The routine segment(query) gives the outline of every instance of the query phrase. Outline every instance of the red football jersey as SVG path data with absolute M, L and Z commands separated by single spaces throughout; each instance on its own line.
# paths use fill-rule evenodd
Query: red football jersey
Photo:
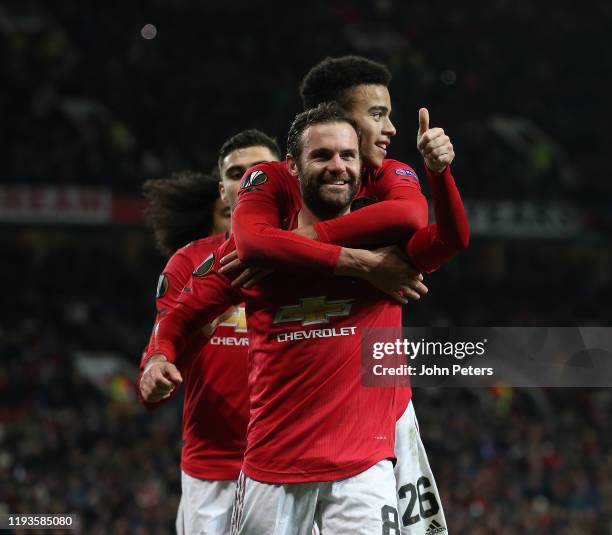
M 374 289 L 360 282 L 352 282 L 347 288 L 348 280 L 321 276 L 320 271 L 331 271 L 337 262 L 339 247 L 309 240 L 280 230 L 294 228 L 301 203 L 299 184 L 283 164 L 260 164 L 245 174 L 233 222 L 236 242 L 242 244 L 241 258 L 273 260 L 296 270 L 289 276 L 269 276 L 259 288 L 239 293 L 216 271 L 220 258 L 234 248 L 231 241 L 199 265 L 178 304 L 156 327 L 148 353 L 162 352 L 172 361 L 184 345 L 186 333 L 199 324 L 208 322 L 221 313 L 228 302 L 247 301 L 251 347 L 249 370 L 251 413 L 244 470 L 252 478 L 270 482 L 315 481 L 339 479 L 359 472 L 383 458 L 393 456 L 393 434 L 386 425 L 402 413 L 410 397 L 409 389 L 360 389 L 358 361 L 347 359 L 356 367 L 351 374 L 351 364 L 340 365 L 339 392 L 351 402 L 336 405 L 333 399 L 326 398 L 317 384 L 332 385 L 318 371 L 333 372 L 320 357 L 324 351 L 337 358 L 338 347 L 358 358 L 358 339 L 329 341 L 334 338 L 355 336 L 358 328 L 400 327 L 400 308 Z M 348 246 L 365 240 L 378 244 L 396 231 L 405 234 L 410 225 L 422 226 L 427 218 L 421 209 L 409 210 L 424 203 L 414 171 L 399 162 L 388 160 L 381 169 L 365 171 L 358 198 L 367 202 L 388 201 L 315 226 L 317 232 Z M 444 227 L 439 231 L 435 224 L 419 230 L 423 237 L 406 250 L 416 255 L 428 250 L 436 250 L 428 259 L 430 263 L 444 261 L 458 249 L 452 242 L 454 221 L 460 232 L 468 229 L 463 207 L 449 169 L 440 174 L 427 173 L 429 178 L 440 181 L 434 187 L 434 205 L 438 194 Z M 334 310 L 356 300 L 354 325 L 344 325 L 348 320 L 342 315 L 329 314 L 324 321 L 340 328 L 309 329 L 311 319 L 293 319 L 305 325 L 288 325 L 275 342 L 289 344 L 279 349 L 270 337 L 278 330 L 284 313 L 308 315 L 313 309 Z M 384 406 L 388 409 L 383 415 L 378 413 L 357 429 L 353 442 L 345 444 L 347 435 L 335 436 L 329 427 L 318 429 L 326 421 L 343 426 L 348 424 L 338 418 L 344 405 L 367 419 L 369 408 Z M 301 417 L 287 436 L 278 437 L 277 421 L 286 422 L 285 412 Z M 282 357 L 288 348 L 301 367 L 292 366 Z M 305 408 L 320 407 L 324 418 L 304 414 Z M 320 268 L 310 279 L 303 274 L 305 266 Z M 319 364 L 311 367 L 301 358 L 303 351 Z M 319 383 L 310 382 L 301 369 L 312 371 Z M 378 434 L 368 434 L 377 424 L 385 428 Z M 372 292 L 378 297 L 365 305 L 360 299 L 372 298 Z M 326 436 L 322 443 L 315 442 L 318 436 Z M 381 443 L 375 444 L 367 437 L 374 437 Z M 312 385 L 313 391 L 298 387 Z M 278 283 L 268 287 L 272 278 Z
M 310 267 L 325 273 L 331 273 L 337 262 L 341 246 L 350 247 L 372 245 L 380 246 L 405 241 L 417 230 L 427 225 L 428 211 L 427 201 L 421 192 L 416 173 L 408 166 L 394 160 L 385 160 L 382 167 L 377 169 L 363 168 L 357 199 L 365 199 L 372 205 L 344 216 L 318 223 L 314 227 L 321 241 L 316 242 L 297 235 L 283 232 L 301 209 L 301 193 L 298 179 L 290 174 L 285 162 L 267 162 L 253 167 L 245 174 L 238 195 L 238 204 L 233 215 L 232 231 L 235 238 L 239 257 L 249 260 L 266 260 L 297 268 Z M 381 204 L 371 204 L 377 201 L 386 201 Z
M 409 166 L 395 160 L 385 160 L 380 168 L 364 167 L 357 195 L 350 214 L 315 224 L 314 229 L 319 238 L 318 242 L 284 231 L 301 208 L 301 194 L 298 180 L 290 174 L 285 162 L 272 162 L 256 165 L 245 174 L 238 196 L 238 205 L 233 216 L 233 231 L 239 257 L 244 260 L 269 262 L 297 269 L 310 268 L 323 273 L 331 273 L 338 261 L 341 247 L 375 247 L 403 243 L 405 251 L 414 266 L 422 272 L 431 273 L 455 256 L 469 241 L 469 227 L 460 195 L 449 167 L 439 174 L 426 168 L 426 176 L 432 193 L 436 222 L 428 225 L 427 202 L 421 192 L 417 175 Z
M 174 362 L 183 377 L 184 393 L 183 422 L 183 445 L 181 459 L 181 469 L 192 477 L 210 480 L 232 480 L 237 479 L 242 463 L 246 440 L 246 431 L 249 415 L 247 384 L 247 368 L 248 340 L 244 307 L 240 306 L 218 327 L 209 341 L 200 328 L 196 330 Z M 183 289 L 202 260 L 224 242 L 225 236 L 221 234 L 192 242 L 179 250 L 171 257 L 159 279 L 156 304 L 158 321 L 175 306 Z
M 365 329 L 401 327 L 401 307 L 371 286 L 354 279 L 314 275 L 304 272 L 271 274 L 255 288 L 241 291 L 231 287 L 229 279 L 217 272 L 220 259 L 234 248 L 231 239 L 202 263 L 183 292 L 178 305 L 161 319 L 149 349 L 150 353 L 161 352 L 174 359 L 173 350 L 180 350 L 190 326 L 218 315 L 224 301 L 245 302 L 249 324 L 249 388 L 251 408 L 243 470 L 249 477 L 263 482 L 282 483 L 338 480 L 360 473 L 382 459 L 394 457 L 395 425 L 401 404 L 405 409 L 408 399 L 408 389 L 376 387 L 362 387 L 361 382 L 361 336 Z

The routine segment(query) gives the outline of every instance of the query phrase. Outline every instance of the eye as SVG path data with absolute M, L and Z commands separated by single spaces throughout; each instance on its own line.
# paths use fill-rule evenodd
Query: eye
M 240 180 L 245 171 L 238 169 L 234 170 L 227 174 L 227 177 L 231 180 Z
M 380 121 L 382 119 L 383 115 L 383 113 L 381 112 L 374 112 L 373 114 L 372 112 L 372 116 L 376 121 Z

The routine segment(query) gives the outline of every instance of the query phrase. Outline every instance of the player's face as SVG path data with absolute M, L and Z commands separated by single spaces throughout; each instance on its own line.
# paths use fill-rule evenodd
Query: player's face
M 380 167 L 387 153 L 387 148 L 396 132 L 395 128 L 390 119 L 391 109 L 391 101 L 388 89 L 384 85 L 368 84 L 356 86 L 352 91 L 351 100 L 351 109 L 347 111 L 357 123 L 362 131 L 361 154 L 363 161 L 375 167 Z
M 354 128 L 345 122 L 337 123 L 317 124 L 309 127 L 302 133 L 302 152 L 299 163 L 289 159 L 289 167 L 296 169 L 300 181 L 304 203 L 316 214 L 324 220 L 346 212 L 355 196 L 359 182 L 361 165 L 358 138 Z
M 240 186 L 240 181 L 247 169 L 257 164 L 272 161 L 278 161 L 278 159 L 267 146 L 252 146 L 244 148 L 238 149 L 231 152 L 223 159 L 220 170 L 221 178 L 219 185 L 219 189 L 221 198 L 229 207 L 232 210 L 236 207 L 238 190 Z
M 230 231 L 231 229 L 231 214 L 229 206 L 219 197 L 215 202 L 213 208 L 213 226 L 212 235 Z

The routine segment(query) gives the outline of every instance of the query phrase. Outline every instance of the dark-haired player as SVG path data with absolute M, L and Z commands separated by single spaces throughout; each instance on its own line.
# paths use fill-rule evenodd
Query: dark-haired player
M 427 204 L 421 192 L 418 177 L 411 167 L 398 161 L 386 159 L 387 149 L 396 131 L 391 119 L 391 101 L 388 87 L 392 76 L 384 65 L 362 57 L 347 56 L 339 58 L 328 58 L 311 69 L 301 84 L 301 94 L 306 110 L 322 102 L 338 102 L 358 125 L 362 133 L 360 148 L 363 156 L 362 181 L 354 204 L 364 207 L 342 218 L 323 221 L 298 229 L 299 237 L 282 231 L 282 225 L 299 206 L 286 185 L 292 182 L 285 162 L 259 166 L 250 170 L 245 185 L 254 174 L 266 176 L 266 188 L 246 188 L 241 191 L 233 226 L 238 256 L 242 261 L 263 262 L 279 266 L 328 271 L 333 270 L 339 258 L 314 240 L 350 247 L 362 244 L 380 245 L 406 241 L 406 252 L 417 270 L 430 273 L 467 246 L 468 230 L 462 206 L 449 166 L 454 158 L 453 146 L 441 128 L 429 128 L 429 113 L 424 108 L 419 111 L 418 147 L 424 157 L 426 174 L 433 197 L 437 223 L 427 227 Z M 445 530 L 445 522 L 433 477 L 417 433 L 419 449 L 409 448 L 406 438 L 417 426 L 409 393 L 398 410 L 398 462 L 397 467 L 398 495 L 405 508 L 402 512 L 402 533 L 424 533 L 434 519 Z M 435 493 L 435 500 L 421 515 L 414 507 L 411 491 L 418 481 L 426 481 L 426 491 Z M 225 261 L 228 270 L 242 264 L 231 254 Z M 457 226 L 448 225 L 452 220 Z
M 247 388 L 247 349 L 246 320 L 243 307 L 236 307 L 212 323 L 218 324 L 211 339 L 212 328 L 200 329 L 173 364 L 157 358 L 142 363 L 143 373 L 139 376 L 138 390 L 144 404 L 152 409 L 175 393 L 175 384 L 184 383 L 183 434 L 184 444 L 181 455 L 181 471 L 182 494 L 176 525 L 178 534 L 207 534 L 224 535 L 228 533 L 237 479 L 242 463 L 249 412 Z M 232 137 L 221 147 L 218 164 L 221 181 L 198 173 L 183 172 L 166 179 L 148 180 L 142 188 L 149 203 L 147 218 L 154 231 L 158 247 L 166 254 L 171 256 L 159 279 L 156 298 L 157 321 L 176 304 L 181 291 L 202 259 L 226 240 L 230 219 L 223 214 L 227 202 L 234 207 L 240 177 L 247 168 L 262 162 L 279 160 L 280 151 L 275 141 L 257 130 L 246 130 Z
M 397 521 L 395 479 L 388 459 L 392 457 L 399 389 L 360 388 L 359 336 L 363 328 L 401 326 L 401 307 L 388 301 L 381 292 L 354 280 L 301 270 L 266 278 L 256 289 L 237 291 L 219 271 L 219 257 L 232 247 L 231 239 L 200 265 L 177 306 L 158 322 L 148 350 L 151 357 L 161 353 L 171 360 L 182 347 L 192 326 L 216 316 L 228 303 L 246 299 L 250 334 L 249 383 L 251 411 L 243 473 L 237 497 L 235 524 L 242 533 L 308 533 L 316 514 L 324 533 L 380 533 Z M 304 203 L 286 224 L 288 229 L 312 224 L 323 219 L 345 214 L 359 186 L 360 166 L 358 136 L 354 122 L 334 106 L 323 106 L 297 117 L 288 138 L 289 161 L 292 176 L 298 175 L 300 180 L 287 183 L 287 199 L 293 199 L 295 190 L 303 195 Z M 357 276 L 392 294 L 390 279 L 400 288 L 406 283 L 398 277 L 404 262 L 390 249 L 373 252 L 321 245 L 321 252 L 337 257 L 333 274 Z M 267 176 L 247 175 L 242 187 L 266 191 Z

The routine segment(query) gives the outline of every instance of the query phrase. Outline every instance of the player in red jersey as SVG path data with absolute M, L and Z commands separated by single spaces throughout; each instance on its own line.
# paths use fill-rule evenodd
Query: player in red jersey
M 361 210 L 339 220 L 329 220 L 299 229 L 298 233 L 315 240 L 349 246 L 366 243 L 378 245 L 408 238 L 416 229 L 421 229 L 407 242 L 406 251 L 414 265 L 422 272 L 431 273 L 467 246 L 469 231 L 449 166 L 455 155 L 448 136 L 439 128 L 429 128 L 429 115 L 426 109 L 420 109 L 417 145 L 424 157 L 426 174 L 433 196 L 437 224 L 422 228 L 427 222 L 427 206 L 421 193 L 417 175 L 411 167 L 398 161 L 386 159 L 386 151 L 396 130 L 390 119 L 391 101 L 388 87 L 391 75 L 383 65 L 361 57 L 348 56 L 340 58 L 329 58 L 316 65 L 305 77 L 301 87 L 301 95 L 306 109 L 326 101 L 337 101 L 358 124 L 362 131 L 361 151 L 363 156 L 362 182 L 354 205 L 366 206 Z M 258 167 L 250 172 L 266 175 L 280 185 L 275 191 L 268 187 L 267 193 L 250 193 L 240 198 L 234 228 L 238 255 L 245 260 L 332 270 L 336 256 L 328 249 L 322 249 L 319 244 L 288 235 L 279 229 L 278 222 L 289 219 L 291 211 L 299 208 L 286 165 L 280 163 Z M 435 529 L 446 530 L 446 524 L 434 479 L 418 434 L 413 431 L 418 428 L 409 394 L 398 410 L 398 460 L 396 472 L 402 517 L 400 524 L 402 533 L 414 535 L 426 532 L 435 520 Z M 432 494 L 423 511 L 419 511 L 413 490 L 419 481 L 425 482 L 425 491 Z M 229 269 L 242 265 L 231 255 L 224 261 Z M 412 447 L 416 439 L 419 447 Z
M 237 478 L 242 464 L 248 418 L 246 320 L 243 307 L 236 307 L 214 322 L 218 325 L 211 339 L 212 328 L 200 329 L 173 364 L 158 358 L 149 360 L 137 382 L 140 398 L 148 408 L 155 408 L 176 392 L 175 385 L 184 381 L 183 435 L 184 443 L 181 456 L 182 495 L 176 525 L 178 534 L 198 534 L 203 532 L 221 535 L 228 534 Z M 225 241 L 230 222 L 229 214 L 224 207 L 234 208 L 241 176 L 246 169 L 258 163 L 280 159 L 280 151 L 275 141 L 257 130 L 246 130 L 229 139 L 221 148 L 218 163 L 221 182 L 197 173 L 180 173 L 169 179 L 149 180 L 144 186 L 144 193 L 149 202 L 148 219 L 154 230 L 159 248 L 171 257 L 159 278 L 156 297 L 157 321 L 175 305 L 182 289 L 201 260 Z
M 387 68 L 366 58 L 348 56 L 340 58 L 329 58 L 312 68 L 302 83 L 301 92 L 306 110 L 325 101 L 337 101 L 358 124 L 363 133 L 361 150 L 363 155 L 362 181 L 357 196 L 357 204 L 366 207 L 339 220 L 333 219 L 300 229 L 298 233 L 313 239 L 309 241 L 279 232 L 275 221 L 285 221 L 299 207 L 279 194 L 279 198 L 245 196 L 243 201 L 240 193 L 233 226 L 238 254 L 241 260 L 308 267 L 323 270 L 332 268 L 336 259 L 328 254 L 321 254 L 322 249 L 313 240 L 350 247 L 365 243 L 375 244 L 392 243 L 408 239 L 415 230 L 425 227 L 427 223 L 427 203 L 421 192 L 417 175 L 411 167 L 399 161 L 386 159 L 387 149 L 396 130 L 390 119 L 391 103 L 388 87 L 391 76 Z M 448 136 L 439 128 L 429 128 L 427 110 L 421 109 L 422 120 L 418 143 L 426 162 L 426 174 L 434 196 L 438 195 L 441 203 L 453 194 L 454 183 L 449 166 L 455 155 Z M 429 233 L 421 233 L 420 240 L 429 241 L 427 264 L 415 266 L 422 271 L 432 271 L 467 244 L 463 238 L 467 233 L 467 223 L 452 236 L 457 239 L 445 248 L 432 246 L 436 241 L 440 242 L 438 225 L 431 226 Z M 285 162 L 258 167 L 254 170 L 273 175 L 290 182 L 290 175 Z M 224 261 L 232 269 L 239 264 L 230 258 Z
M 243 471 L 247 474 L 236 517 L 244 533 L 281 533 L 271 527 L 282 521 L 292 534 L 310 529 L 317 503 L 323 532 L 378 533 L 389 519 L 397 519 L 394 477 L 384 459 L 392 457 L 398 394 L 396 389 L 359 389 L 359 354 L 355 349 L 357 329 L 401 324 L 399 307 L 382 298 L 380 293 L 368 287 L 355 286 L 354 281 L 309 275 L 292 275 L 291 280 L 267 277 L 258 289 L 238 292 L 216 270 L 219 255 L 212 255 L 200 265 L 179 303 L 156 327 L 149 349 L 150 354 L 160 352 L 172 360 L 193 324 L 215 315 L 230 301 L 246 298 L 249 312 L 251 348 L 250 366 L 251 416 Z M 355 194 L 359 169 L 357 138 L 350 126 L 351 120 L 337 117 L 325 121 L 319 109 L 296 118 L 288 144 L 294 156 L 292 171 L 300 174 L 305 203 L 299 213 L 300 227 L 345 212 Z M 334 248 L 331 252 L 338 260 L 334 273 L 357 275 L 385 286 L 394 269 L 377 281 L 374 272 L 382 253 Z M 250 192 L 267 191 L 268 176 L 249 174 L 242 186 Z M 306 326 L 324 322 L 334 328 L 317 329 L 289 327 L 296 321 Z M 343 484 L 304 484 L 314 481 L 333 481 L 349 477 Z M 335 380 L 340 395 L 336 397 L 329 390 Z M 266 485 L 255 480 L 271 483 L 301 483 L 297 485 Z M 345 515 L 355 510 L 354 526 Z M 293 229 L 299 222 L 295 217 L 286 226 Z M 220 250 L 220 255 L 231 248 L 230 241 Z M 321 355 L 321 349 L 329 351 L 329 359 Z M 306 156 L 301 160 L 302 137 Z M 282 305 L 291 297 L 297 304 Z M 312 347 L 301 342 L 313 339 Z

